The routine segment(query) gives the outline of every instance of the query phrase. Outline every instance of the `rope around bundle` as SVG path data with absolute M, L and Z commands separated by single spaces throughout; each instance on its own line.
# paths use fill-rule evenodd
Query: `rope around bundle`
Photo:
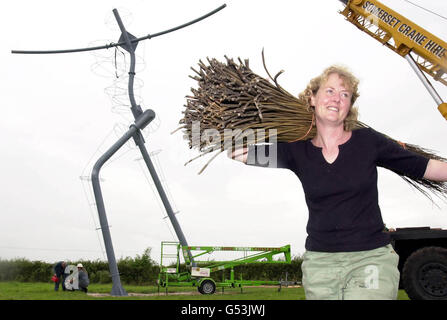
M 189 147 L 198 149 L 200 154 L 196 157 L 188 161 L 185 165 L 203 156 L 215 153 L 198 173 L 201 174 L 213 159 L 217 157 L 221 152 L 250 144 L 268 143 L 273 137 L 278 142 L 288 142 L 311 139 L 316 135 L 316 128 L 314 124 L 314 113 L 306 107 L 306 102 L 288 92 L 278 84 L 277 80 L 282 70 L 272 77 L 267 69 L 263 51 L 262 59 L 265 70 L 270 80 L 264 78 L 254 73 L 249 66 L 249 61 L 238 58 L 237 62 L 225 55 L 225 63 L 212 59 L 207 58 L 207 64 L 199 60 L 199 70 L 191 68 L 195 74 L 189 77 L 197 81 L 198 89 L 191 88 L 192 95 L 188 95 L 183 113 L 183 118 L 178 122 L 181 126 L 174 131 L 183 130 L 185 139 L 189 141 Z M 417 179 L 399 175 L 407 182 L 432 200 L 429 191 L 443 198 L 447 197 L 447 185 L 442 182 L 431 181 L 426 179 Z M 412 144 L 404 143 L 387 137 L 409 150 L 431 159 L 447 161 L 431 151 Z M 361 122 L 356 120 L 348 125 L 353 130 L 369 127 Z M 247 132 L 255 133 L 251 140 L 247 139 Z

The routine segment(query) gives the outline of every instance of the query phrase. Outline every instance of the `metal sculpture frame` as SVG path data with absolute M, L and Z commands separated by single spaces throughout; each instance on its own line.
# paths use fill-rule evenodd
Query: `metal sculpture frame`
M 98 159 L 93 168 L 91 177 L 94 194 L 106 251 L 109 267 L 109 269 L 113 284 L 111 292 L 111 296 L 128 296 L 127 292 L 122 286 L 115 256 L 99 179 L 100 170 L 105 163 L 129 140 L 133 138 L 140 151 L 152 178 L 179 241 L 182 246 L 188 247 L 187 241 L 175 215 L 160 180 L 145 146 L 145 142 L 141 132 L 156 116 L 154 111 L 150 109 L 142 111 L 141 106 L 136 103 L 134 93 L 135 63 L 136 65 L 135 51 L 139 42 L 143 40 L 150 39 L 178 30 L 200 21 L 216 13 L 226 7 L 226 4 L 223 5 L 204 15 L 187 23 L 178 26 L 164 31 L 138 38 L 127 32 L 119 14 L 117 9 L 113 9 L 113 13 L 121 31 L 121 35 L 118 42 L 102 46 L 62 50 L 29 51 L 19 50 L 12 50 L 11 53 L 16 54 L 48 54 L 81 52 L 112 48 L 117 46 L 121 47 L 130 54 L 131 61 L 129 69 L 128 94 L 131 105 L 130 109 L 134 117 L 135 121 L 130 127 L 128 131 L 116 142 Z M 188 255 L 195 267 L 195 263 L 193 257 L 188 250 Z

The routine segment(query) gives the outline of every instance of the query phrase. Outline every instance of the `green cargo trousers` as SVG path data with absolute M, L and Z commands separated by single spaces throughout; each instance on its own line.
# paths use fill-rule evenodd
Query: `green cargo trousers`
M 398 268 L 398 264 L 399 258 L 391 245 L 386 246 L 371 250 L 351 252 L 337 252 L 333 253 L 325 252 L 306 251 L 303 257 L 302 269 L 303 275 L 303 283 L 306 299 L 311 300 L 393 300 L 397 299 L 398 287 L 400 275 Z

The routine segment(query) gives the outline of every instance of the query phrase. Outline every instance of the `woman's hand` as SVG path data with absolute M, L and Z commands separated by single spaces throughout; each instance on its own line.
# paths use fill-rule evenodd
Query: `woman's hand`
M 233 151 L 230 148 L 227 152 L 227 156 L 232 159 L 235 160 L 245 163 L 247 162 L 248 150 L 247 146 L 242 148 L 240 148 Z
M 430 159 L 427 165 L 426 172 L 425 170 L 424 178 L 429 180 L 436 181 L 442 181 L 447 182 L 447 163 L 438 160 Z

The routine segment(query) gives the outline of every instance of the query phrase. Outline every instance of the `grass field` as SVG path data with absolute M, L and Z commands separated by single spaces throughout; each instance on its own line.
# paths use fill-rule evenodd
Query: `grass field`
M 71 292 L 61 290 L 55 293 L 53 283 L 36 283 L 14 282 L 0 282 L 0 300 L 305 300 L 305 295 L 302 287 L 283 287 L 279 293 L 277 287 L 244 287 L 241 293 L 241 289 L 225 289 L 224 294 L 218 289 L 214 295 L 202 295 L 198 293 L 196 288 L 169 288 L 168 295 L 163 288 L 158 294 L 157 286 L 137 286 L 125 285 L 124 288 L 130 295 L 126 297 L 112 297 L 109 294 L 113 285 L 109 284 L 90 284 L 88 294 L 79 291 Z M 399 290 L 398 300 L 408 300 L 408 297 L 404 291 Z

